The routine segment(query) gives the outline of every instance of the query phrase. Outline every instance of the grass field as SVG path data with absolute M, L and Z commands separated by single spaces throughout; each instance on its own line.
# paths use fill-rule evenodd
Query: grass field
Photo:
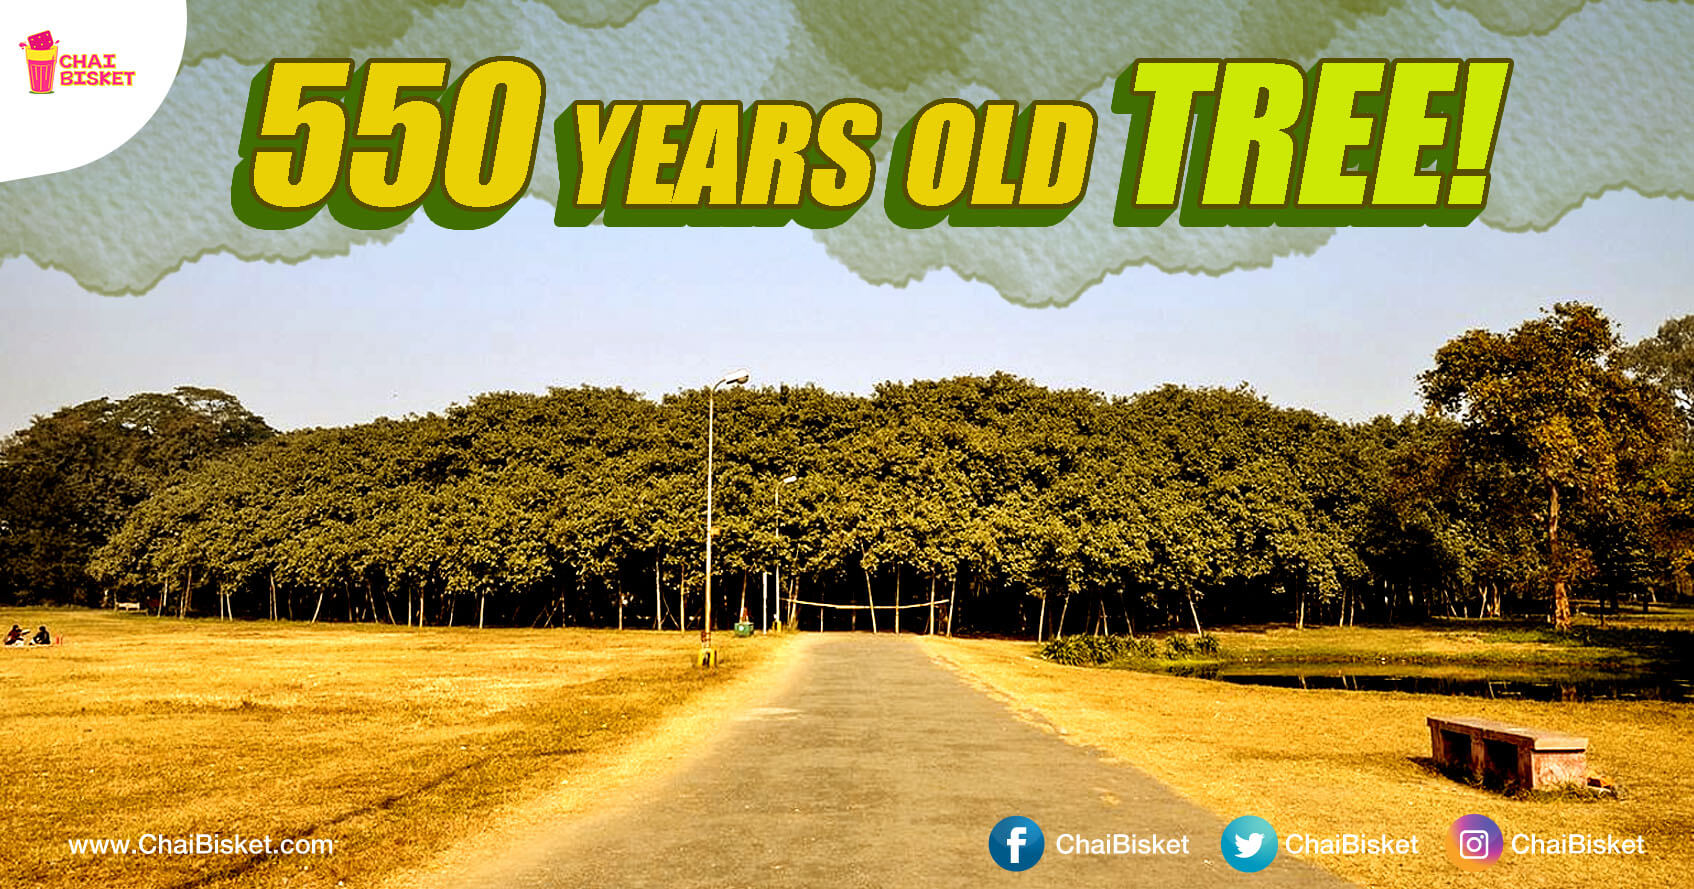
M 1304 662 L 1420 664 L 1431 665 L 1480 665 L 1522 668 L 1555 667 L 1578 667 L 1591 670 L 1655 668 L 1666 664 L 1682 652 L 1668 650 L 1671 644 L 1689 642 L 1682 631 L 1672 634 L 1621 628 L 1579 627 L 1575 635 L 1561 635 L 1544 628 L 1489 621 L 1451 622 L 1443 625 L 1409 628 L 1313 627 L 1301 630 L 1280 626 L 1255 632 L 1216 631 L 1226 661 L 1250 663 Z
M 1298 664 L 1381 665 L 1466 668 L 1485 667 L 1496 674 L 1536 674 L 1550 670 L 1595 673 L 1667 670 L 1680 674 L 1694 667 L 1694 609 L 1657 607 L 1649 616 L 1633 613 L 1611 617 L 1603 628 L 1595 618 L 1583 616 L 1570 634 L 1556 633 L 1538 622 L 1489 619 L 1455 619 L 1408 627 L 1272 626 L 1210 630 L 1220 649 L 1213 655 L 1191 653 L 1177 657 L 1126 657 L 1114 665 L 1126 668 L 1165 671 L 1213 666 Z M 1171 635 L 1193 639 L 1185 633 Z
M 0 745 L 6 772 L 6 807 L 0 818 L 0 885 L 55 887 L 369 886 L 386 875 L 416 867 L 538 798 L 566 794 L 590 804 L 637 736 L 727 687 L 747 683 L 774 664 L 784 639 L 722 637 L 723 666 L 706 674 L 689 665 L 697 640 L 672 632 L 436 628 L 173 620 L 95 611 L 14 609 L 0 613 L 0 623 L 48 626 L 66 640 L 62 647 L 0 650 Z M 335 853 L 290 858 L 237 855 L 131 856 L 71 854 L 68 839 L 136 839 L 146 833 L 172 838 L 212 832 L 224 837 L 328 838 Z
M 1694 630 L 1694 607 L 1683 605 L 1669 605 L 1655 603 L 1646 613 L 1627 605 L 1616 614 L 1606 616 L 1596 602 L 1578 602 L 1574 604 L 1580 609 L 1576 621 L 1580 625 L 1666 629 Z
M 1226 819 L 1256 813 L 1285 833 L 1420 836 L 1424 853 L 1410 858 L 1314 857 L 1314 861 L 1361 885 L 1397 889 L 1462 886 L 1507 889 L 1608 886 L 1685 887 L 1694 868 L 1694 706 L 1651 702 L 1544 703 L 1349 691 L 1315 691 L 1246 686 L 1146 672 L 1062 666 L 1034 658 L 1031 644 L 1001 641 L 924 639 L 933 656 L 1079 742 L 1136 765 Z M 1623 787 L 1625 798 L 1599 800 L 1552 796 L 1512 799 L 1450 780 L 1431 769 L 1425 716 L 1440 714 L 1483 716 L 1569 732 L 1590 738 L 1590 766 Z M 1518 831 L 1549 836 L 1576 832 L 1645 837 L 1648 854 L 1631 858 L 1534 858 L 1507 854 L 1487 872 L 1465 874 L 1447 861 L 1440 843 L 1454 818 L 1472 812 L 1492 816 L 1509 838 Z M 1399 649 L 1460 653 L 1485 649 L 1502 663 L 1517 646 L 1531 660 L 1544 642 L 1429 637 L 1429 630 L 1321 630 L 1303 642 L 1266 635 L 1265 650 L 1316 649 L 1391 657 Z

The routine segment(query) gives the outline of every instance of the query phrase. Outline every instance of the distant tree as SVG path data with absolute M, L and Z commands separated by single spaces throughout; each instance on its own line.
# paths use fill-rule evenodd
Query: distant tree
M 1694 564 L 1694 314 L 1666 321 L 1653 335 L 1624 350 L 1621 356 L 1624 366 L 1661 387 L 1675 403 L 1681 420 L 1681 438 L 1672 457 L 1636 490 L 1625 513 L 1651 541 L 1656 567 L 1667 574 L 1672 586 L 1690 587 L 1690 569 Z
M 1618 358 L 1624 367 L 1659 385 L 1673 398 L 1683 422 L 1683 430 L 1690 444 L 1694 444 L 1694 314 L 1666 321 L 1655 335 L 1621 351 Z
M 1694 445 L 1680 449 L 1637 488 L 1630 504 L 1630 513 L 1652 545 L 1656 567 L 1672 590 L 1684 592 L 1694 587 L 1694 505 Z
M 144 393 L 116 401 L 103 398 L 59 410 L 0 442 L 0 582 L 0 596 L 27 602 L 52 601 L 96 604 L 100 596 L 86 570 L 89 555 L 109 538 L 137 504 L 164 487 L 168 480 L 228 451 L 260 441 L 274 434 L 261 418 L 246 410 L 235 397 L 215 389 L 180 387 L 170 393 Z
M 1668 407 L 1659 390 L 1623 371 L 1617 361 L 1621 343 L 1610 322 L 1594 307 L 1578 303 L 1560 303 L 1546 316 L 1526 322 L 1505 335 L 1483 330 L 1471 330 L 1441 347 L 1435 355 L 1435 367 L 1418 377 L 1429 408 L 1458 417 L 1463 424 L 1468 460 L 1499 460 L 1524 467 L 1542 491 L 1546 508 L 1542 516 L 1553 622 L 1561 630 L 1571 626 L 1569 583 L 1581 560 L 1573 558 L 1561 533 L 1562 511 L 1570 500 L 1600 503 L 1616 494 L 1623 483 L 1658 451 L 1668 430 Z

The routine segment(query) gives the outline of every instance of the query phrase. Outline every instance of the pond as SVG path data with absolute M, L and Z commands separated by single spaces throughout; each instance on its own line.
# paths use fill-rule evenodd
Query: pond
M 1599 673 L 1572 671 L 1557 673 L 1491 673 L 1448 666 L 1438 667 L 1277 663 L 1273 665 L 1231 666 L 1185 671 L 1180 674 L 1230 683 L 1308 689 L 1392 692 L 1554 702 L 1589 702 L 1599 700 L 1638 700 L 1686 703 L 1694 700 L 1694 680 L 1650 673 Z

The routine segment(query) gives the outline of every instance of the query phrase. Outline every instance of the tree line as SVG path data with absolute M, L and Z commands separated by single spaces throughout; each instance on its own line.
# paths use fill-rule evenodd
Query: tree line
M 1128 397 L 1045 387 L 1006 374 L 880 385 L 867 397 L 802 386 L 723 388 L 716 393 L 713 621 L 727 627 L 745 601 L 757 620 L 766 573 L 781 569 L 781 617 L 807 627 L 1019 634 L 1116 633 L 1246 622 L 1395 622 L 1449 615 L 1543 614 L 1566 624 L 1573 595 L 1617 606 L 1687 592 L 1694 527 L 1694 316 L 1667 323 L 1656 336 L 1627 348 L 1598 309 L 1564 303 L 1505 334 L 1473 330 L 1445 345 L 1419 382 L 1428 412 L 1355 424 L 1271 404 L 1250 390 L 1167 386 Z M 494 393 L 424 416 L 278 434 L 226 392 L 191 388 L 64 408 L 0 443 L 0 596 L 12 602 L 138 600 L 157 613 L 404 623 L 698 627 L 702 610 L 707 389 L 650 399 L 618 388 L 581 387 L 538 394 Z

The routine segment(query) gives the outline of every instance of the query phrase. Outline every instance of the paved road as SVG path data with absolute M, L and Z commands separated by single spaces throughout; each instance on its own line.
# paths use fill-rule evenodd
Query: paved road
M 559 831 L 522 859 L 499 862 L 469 886 L 581 889 L 624 887 L 818 887 L 952 887 L 1005 886 L 1126 887 L 1341 887 L 1350 885 L 1283 855 L 1261 874 L 1239 874 L 1222 861 L 1217 848 L 1224 821 L 1180 798 L 1155 779 L 1029 725 L 928 658 L 910 638 L 843 635 L 822 639 L 806 649 L 784 688 L 734 722 L 676 774 L 655 781 Z M 1063 856 L 1054 852 L 1055 839 L 1062 833 L 1188 836 L 1191 855 L 1165 858 Z M 1033 869 L 1020 873 L 1002 871 L 988 855 L 988 832 L 999 819 L 1013 813 L 1033 818 L 1047 835 L 1047 853 Z

